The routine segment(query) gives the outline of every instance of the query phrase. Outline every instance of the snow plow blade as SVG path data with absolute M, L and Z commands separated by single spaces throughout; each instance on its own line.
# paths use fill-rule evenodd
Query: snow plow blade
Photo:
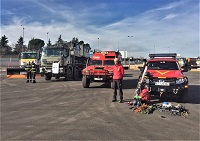
M 7 68 L 7 76 L 5 77 L 10 78 L 26 78 L 26 72 L 25 68 Z M 38 78 L 42 76 L 40 74 L 36 74 L 36 78 Z

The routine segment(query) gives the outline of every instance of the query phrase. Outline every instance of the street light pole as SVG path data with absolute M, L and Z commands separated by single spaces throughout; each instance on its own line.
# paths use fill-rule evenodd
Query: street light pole
M 99 37 L 98 39 L 98 51 L 99 49 Z
M 130 48 L 130 41 L 133 36 L 128 36 L 129 39 L 130 37 L 129 44 L 129 50 Z M 130 67 L 130 51 L 129 53 L 129 69 Z
M 20 25 L 24 28 L 22 28 L 23 30 L 23 35 L 22 39 L 23 37 L 22 42 L 22 51 L 23 53 L 23 49 L 24 37 L 24 29 L 25 31 L 24 25 Z
M 127 36 L 131 39 L 133 36 Z M 129 49 L 130 47 L 130 39 L 129 41 Z
M 49 32 L 47 32 L 47 46 L 48 44 L 48 36 Z

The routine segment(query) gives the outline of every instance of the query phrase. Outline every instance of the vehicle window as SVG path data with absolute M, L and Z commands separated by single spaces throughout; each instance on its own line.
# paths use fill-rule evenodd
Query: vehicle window
M 89 64 L 92 65 L 102 65 L 102 60 L 90 60 Z
M 113 66 L 114 65 L 114 61 L 112 60 L 105 60 L 104 63 L 105 66 L 109 66 L 109 65 Z
M 59 48 L 46 48 L 43 50 L 43 54 L 45 54 L 47 56 L 59 56 L 63 55 L 63 49 Z
M 179 68 L 176 62 L 163 61 L 160 61 L 156 62 L 148 62 L 147 66 L 149 70 L 179 70 Z
M 21 55 L 21 59 L 36 59 L 37 55 L 37 53 L 22 53 Z

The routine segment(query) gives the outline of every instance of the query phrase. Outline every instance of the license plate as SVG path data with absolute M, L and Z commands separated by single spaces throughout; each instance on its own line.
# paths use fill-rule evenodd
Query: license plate
M 168 82 L 155 82 L 155 85 L 165 86 L 169 86 L 171 84 Z
M 103 80 L 103 78 L 94 78 L 94 80 Z

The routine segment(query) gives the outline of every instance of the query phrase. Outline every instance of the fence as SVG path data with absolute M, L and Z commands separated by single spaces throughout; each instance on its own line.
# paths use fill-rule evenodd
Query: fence
M 11 56 L 7 55 L 9 56 L 5 55 L 7 56 L 1 56 L 0 61 L 1 67 L 7 67 L 5 68 L 10 67 L 18 67 L 19 65 L 19 58 L 16 56 Z

